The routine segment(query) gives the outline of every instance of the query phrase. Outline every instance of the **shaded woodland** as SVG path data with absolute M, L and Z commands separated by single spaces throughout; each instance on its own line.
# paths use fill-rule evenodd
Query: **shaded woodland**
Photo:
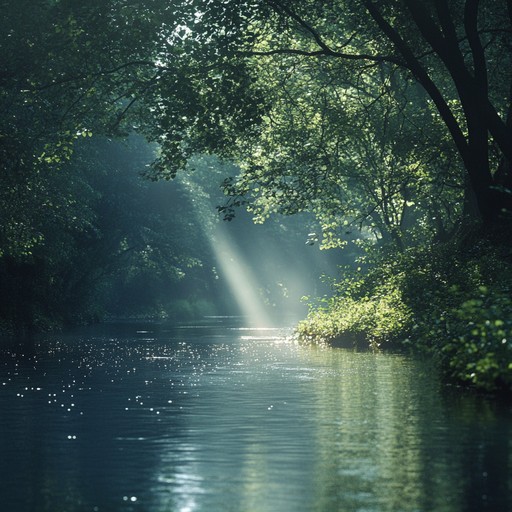
M 311 300 L 310 313 L 297 329 L 302 338 L 337 343 L 350 339 L 376 347 L 402 345 L 426 351 L 440 362 L 448 377 L 488 390 L 512 389 L 511 215 L 512 209 L 512 3 L 495 0 L 395 0 L 388 2 L 341 0 L 333 2 L 272 0 L 188 1 L 75 0 L 1 1 L 0 115 L 0 289 L 3 298 L 0 319 L 4 330 L 21 331 L 101 319 L 105 315 L 164 314 L 213 314 L 233 306 L 217 298 L 229 295 L 216 280 L 211 241 L 217 221 L 207 213 L 217 206 L 222 218 L 250 215 L 256 223 L 266 223 L 278 246 L 282 240 L 283 216 L 291 216 L 293 244 L 332 251 L 341 265 L 330 295 Z

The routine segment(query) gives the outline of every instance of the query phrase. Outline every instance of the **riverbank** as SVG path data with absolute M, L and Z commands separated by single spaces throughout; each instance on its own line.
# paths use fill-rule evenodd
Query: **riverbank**
M 510 264 L 510 250 L 481 241 L 466 247 L 449 244 L 427 249 L 412 249 L 399 254 L 373 257 L 366 272 L 347 270 L 343 279 L 336 284 L 334 296 L 312 305 L 308 318 L 300 323 L 297 329 L 299 337 L 304 340 L 331 344 L 350 343 L 383 349 L 400 346 L 428 353 L 439 365 L 446 378 L 486 391 L 512 393 L 512 268 Z

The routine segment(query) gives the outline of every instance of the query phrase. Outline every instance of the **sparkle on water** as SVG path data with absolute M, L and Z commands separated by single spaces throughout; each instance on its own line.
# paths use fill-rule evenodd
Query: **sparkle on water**
M 396 354 L 377 354 L 299 345 L 282 330 L 250 329 L 241 325 L 225 325 L 225 319 L 209 319 L 207 324 L 177 328 L 154 325 L 103 326 L 68 335 L 49 336 L 39 341 L 30 355 L 5 349 L 0 360 L 0 502 L 6 512 L 103 511 L 199 512 L 428 511 L 458 512 L 512 509 L 512 420 L 510 406 L 444 389 L 427 363 Z

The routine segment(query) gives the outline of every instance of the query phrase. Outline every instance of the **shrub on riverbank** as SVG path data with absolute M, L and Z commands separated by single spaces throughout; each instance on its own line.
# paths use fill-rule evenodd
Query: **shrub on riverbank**
M 299 324 L 298 333 L 302 339 L 336 344 L 341 340 L 363 340 L 369 346 L 383 348 L 398 344 L 429 352 L 439 362 L 447 377 L 488 391 L 503 390 L 512 391 L 512 301 L 511 296 L 512 268 L 507 259 L 508 251 L 498 249 L 489 244 L 482 243 L 463 251 L 453 245 L 440 246 L 433 249 L 411 250 L 401 254 L 389 254 L 385 257 L 373 255 L 367 272 L 347 272 L 342 280 L 335 285 L 335 295 L 312 308 L 307 319 Z
M 447 310 L 437 320 L 433 329 L 434 339 L 434 350 L 439 356 L 447 372 L 458 380 L 470 383 L 485 390 L 495 390 L 502 389 L 512 391 L 512 300 L 503 289 L 480 286 L 468 297 L 461 294 L 458 306 Z
M 335 344 L 354 341 L 365 342 L 376 347 L 405 337 L 411 324 L 411 311 L 403 301 L 401 289 L 388 282 L 376 285 L 372 293 L 360 293 L 354 297 L 345 292 L 324 301 L 322 305 L 311 310 L 306 320 L 299 323 L 298 330 L 301 338 L 317 342 L 326 342 Z M 358 281 L 342 281 L 346 284 L 358 284 Z

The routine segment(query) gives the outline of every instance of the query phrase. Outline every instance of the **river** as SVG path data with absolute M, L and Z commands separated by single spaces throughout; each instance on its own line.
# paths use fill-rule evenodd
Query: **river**
M 172 327 L 155 324 L 107 324 L 37 339 L 31 354 L 5 348 L 0 352 L 0 507 L 3 512 L 326 512 L 512 511 L 512 411 L 509 405 L 443 385 L 429 362 L 401 354 L 373 353 L 296 344 L 285 330 L 245 328 L 240 321 L 212 318 L 200 324 Z

